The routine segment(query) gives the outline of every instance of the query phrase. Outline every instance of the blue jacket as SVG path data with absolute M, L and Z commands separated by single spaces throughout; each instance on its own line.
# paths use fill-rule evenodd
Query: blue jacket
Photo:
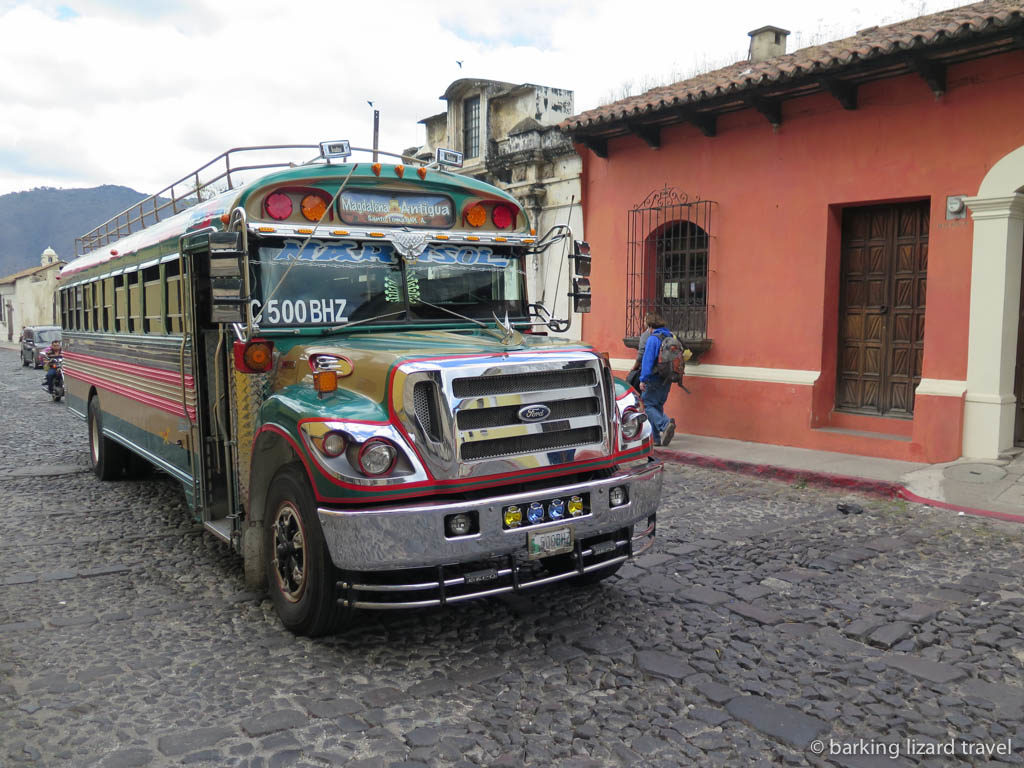
M 661 327 L 653 330 L 652 334 L 648 339 L 644 351 L 641 365 L 640 382 L 647 382 L 662 378 L 654 370 L 659 356 L 662 340 L 672 335 L 668 328 Z

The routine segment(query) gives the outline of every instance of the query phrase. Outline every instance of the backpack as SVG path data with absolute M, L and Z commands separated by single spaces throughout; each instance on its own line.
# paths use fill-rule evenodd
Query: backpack
M 653 371 L 666 381 L 681 384 L 683 377 L 685 363 L 689 356 L 678 338 L 670 332 L 670 336 L 660 336 L 661 342 L 657 360 Z

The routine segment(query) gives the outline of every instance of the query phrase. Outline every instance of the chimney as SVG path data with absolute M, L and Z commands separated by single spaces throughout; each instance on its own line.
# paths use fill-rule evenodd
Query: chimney
M 786 39 L 790 31 L 772 26 L 764 26 L 748 33 L 751 39 L 748 58 L 751 63 L 755 63 L 786 54 Z

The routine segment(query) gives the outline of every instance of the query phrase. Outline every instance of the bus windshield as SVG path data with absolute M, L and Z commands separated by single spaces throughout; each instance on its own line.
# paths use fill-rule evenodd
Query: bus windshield
M 366 243 L 311 241 L 304 246 L 300 240 L 260 245 L 258 279 L 253 302 L 254 315 L 263 312 L 258 322 L 262 328 L 336 326 L 359 321 L 418 321 L 457 320 L 461 316 L 477 320 L 493 320 L 493 316 L 526 317 L 522 259 L 510 251 L 497 253 L 493 248 L 450 245 L 428 247 L 414 262 L 406 263 L 389 243 Z

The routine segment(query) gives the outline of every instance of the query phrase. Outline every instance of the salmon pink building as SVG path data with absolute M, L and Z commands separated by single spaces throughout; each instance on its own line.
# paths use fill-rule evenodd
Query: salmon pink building
M 990 0 L 888 26 L 869 28 L 850 38 L 785 54 L 787 31 L 769 26 L 752 32 L 750 60 L 576 115 L 562 124 L 583 158 L 583 216 L 593 251 L 593 312 L 584 319 L 583 337 L 609 353 L 620 372 L 631 366 L 645 310 L 656 309 L 698 355 L 687 367 L 688 396 L 674 388 L 667 407 L 680 432 L 926 462 L 998 457 L 1023 438 L 1020 328 L 1024 239 L 1024 3 Z

